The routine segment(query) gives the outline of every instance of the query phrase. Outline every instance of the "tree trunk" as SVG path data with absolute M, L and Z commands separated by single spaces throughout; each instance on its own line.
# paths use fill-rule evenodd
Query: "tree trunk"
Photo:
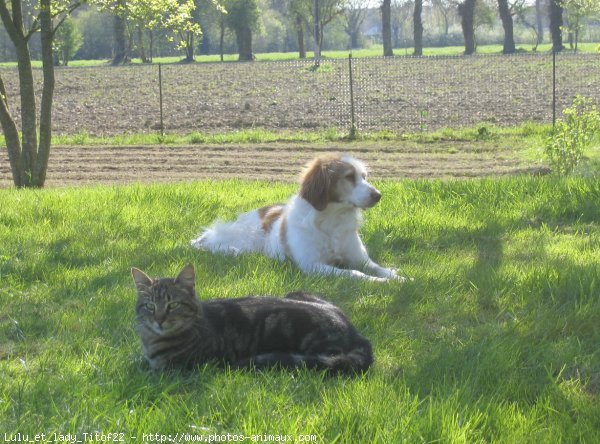
M 350 33 L 350 41 L 351 49 L 355 49 L 359 48 L 359 41 L 360 31 L 356 30 L 351 32 Z
M 415 0 L 413 18 L 414 42 L 414 50 L 413 55 L 418 56 L 423 55 L 423 37 L 422 12 L 422 8 L 423 0 Z
M 115 14 L 113 24 L 114 38 L 113 55 L 113 59 L 111 63 L 114 66 L 122 64 L 127 62 L 128 60 L 126 36 L 126 27 L 124 19 L 117 14 Z
M 304 30 L 301 16 L 297 14 L 296 19 L 297 42 L 298 43 L 299 59 L 306 59 L 306 50 L 304 38 Z
M 503 54 L 512 54 L 516 52 L 513 30 L 513 19 L 508 4 L 508 0 L 498 0 L 499 15 L 501 19 L 504 32 Z
M 148 57 L 146 55 L 144 44 L 144 40 L 143 35 L 144 31 L 141 23 L 137 25 L 138 43 L 138 48 L 140 59 L 142 63 L 149 63 Z
M 444 45 L 448 45 L 449 35 L 449 30 L 450 24 L 448 11 L 445 11 L 443 15 L 444 23 L 444 30 L 443 43 Z
M 382 27 L 383 51 L 385 57 L 394 56 L 393 52 L 391 26 L 391 0 L 383 0 L 381 5 Z
M 20 163 L 21 167 L 20 176 L 20 186 L 27 187 L 33 186 L 33 167 L 37 160 L 37 120 L 36 103 L 34 91 L 34 83 L 30 55 L 27 42 L 24 38 L 17 47 L 18 67 L 21 103 L 21 135 L 21 156 Z
M 464 55 L 471 55 L 475 53 L 475 44 L 474 21 L 474 12 L 476 0 L 464 0 L 464 2 L 458 5 L 458 12 L 461 18 L 461 25 L 463 33 L 465 45 Z
M 403 32 L 403 24 L 399 24 L 395 26 L 392 26 L 392 43 L 394 47 L 398 48 L 402 46 L 401 37 L 401 36 Z
M 320 7 L 319 0 L 314 0 L 313 16 L 314 26 L 314 39 L 315 43 L 314 54 L 314 58 L 317 66 L 319 65 L 319 61 L 321 57 L 321 44 L 322 42 L 321 37 L 322 31 L 320 28 Z
M 18 71 L 20 84 L 21 102 L 21 113 L 24 114 L 29 109 L 24 110 L 23 105 L 32 99 L 24 100 L 23 94 L 33 90 L 33 83 L 30 88 L 24 88 L 23 81 L 32 81 L 30 57 L 24 32 L 21 4 L 15 1 L 11 5 L 11 9 L 8 8 L 5 2 L 0 2 L 0 13 L 4 27 L 14 45 L 16 54 L 18 58 Z M 24 153 L 23 143 L 16 124 L 9 111 L 5 86 L 0 77 L 0 121 L 5 138 L 13 180 L 16 187 L 26 186 L 22 179 L 27 176 L 23 173 L 28 166 L 23 164 L 24 160 L 23 151 Z M 29 65 L 30 76 L 23 75 Z M 22 128 L 27 126 L 22 118 Z M 35 120 L 35 107 L 32 116 Z M 23 131 L 23 138 L 26 136 Z
M 537 43 L 538 45 L 542 43 L 543 43 L 544 37 L 544 30 L 542 16 L 542 1 L 544 0 L 535 0 L 536 21 L 537 33 Z
M 153 63 L 153 42 L 153 32 L 151 29 L 147 32 L 149 32 L 149 59 L 150 63 Z
M 185 40 L 185 54 L 184 63 L 192 63 L 194 60 L 194 34 L 191 32 L 187 32 Z
M 17 126 L 9 111 L 8 107 L 6 92 L 3 81 L 0 76 L 0 121 L 3 131 L 5 137 L 5 141 L 8 153 L 12 176 L 15 187 L 21 187 L 21 161 L 20 157 L 21 149 L 21 143 Z
M 552 41 L 552 52 L 561 52 L 564 48 L 562 41 L 562 34 L 563 18 L 562 20 L 563 9 L 560 5 L 559 0 L 549 0 L 550 30 Z
M 220 24 L 220 34 L 219 47 L 220 61 L 223 62 L 224 60 L 224 43 L 225 27 L 225 23 L 224 19 L 221 19 Z
M 252 30 L 247 26 L 245 25 L 235 29 L 237 43 L 238 47 L 239 61 L 251 61 L 255 58 L 252 52 Z
M 40 119 L 39 132 L 40 136 L 37 161 L 34 168 L 33 185 L 37 187 L 43 187 L 45 182 L 50 150 L 51 144 L 51 136 L 52 130 L 51 126 L 53 95 L 55 84 L 53 57 L 53 33 L 54 33 L 50 7 L 51 0 L 40 0 L 40 20 L 41 44 L 43 71 L 43 82 L 42 95 L 40 109 Z
M 39 129 L 37 123 L 37 109 L 34 88 L 34 81 L 29 48 L 29 39 L 32 32 L 26 33 L 23 23 L 21 4 L 18 0 L 11 3 L 11 14 L 4 3 L 0 3 L 0 14 L 5 27 L 16 49 L 21 103 L 21 137 L 8 108 L 5 87 L 0 77 L 0 121 L 4 134 L 15 187 L 43 187 L 45 180 L 51 141 L 51 116 L 54 87 L 54 59 L 52 47 L 54 32 L 51 13 L 51 0 L 40 0 L 39 22 L 41 39 L 41 51 L 43 70 L 43 79 Z M 38 129 L 39 131 L 39 147 L 38 144 Z

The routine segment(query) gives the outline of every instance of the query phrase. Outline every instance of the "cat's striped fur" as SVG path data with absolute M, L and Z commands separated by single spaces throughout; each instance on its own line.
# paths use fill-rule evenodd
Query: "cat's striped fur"
M 288 294 L 285 298 L 263 297 L 248 297 L 237 299 L 223 299 L 200 301 L 195 294 L 195 276 L 193 266 L 187 265 L 175 279 L 153 279 L 134 267 L 132 273 L 138 292 L 138 299 L 136 309 L 139 331 L 145 357 L 151 368 L 159 370 L 169 367 L 187 367 L 212 361 L 237 367 L 257 367 L 280 366 L 290 368 L 303 366 L 335 372 L 348 373 L 364 371 L 374 362 L 370 342 L 360 335 L 336 306 L 315 296 L 299 292 Z

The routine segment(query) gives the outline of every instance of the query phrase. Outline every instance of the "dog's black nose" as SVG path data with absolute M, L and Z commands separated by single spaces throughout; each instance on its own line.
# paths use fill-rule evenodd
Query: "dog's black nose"
M 380 201 L 381 197 L 381 193 L 377 190 L 373 190 L 372 192 L 371 190 L 371 198 L 374 203 L 376 203 Z

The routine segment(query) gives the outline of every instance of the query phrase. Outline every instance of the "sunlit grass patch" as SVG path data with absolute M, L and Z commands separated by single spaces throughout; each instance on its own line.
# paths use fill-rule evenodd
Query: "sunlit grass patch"
M 16 190 L 0 189 L 0 424 L 6 433 L 50 433 L 119 432 L 139 438 L 144 433 L 316 435 L 318 442 L 416 442 L 440 440 L 446 442 L 594 442 L 599 438 L 600 310 L 600 185 L 596 179 L 522 178 L 446 182 L 440 181 L 378 181 L 384 199 L 366 214 L 362 234 L 372 258 L 415 279 L 405 283 L 380 284 L 304 275 L 289 261 L 279 262 L 254 254 L 230 257 L 190 249 L 189 241 L 215 218 L 230 219 L 240 212 L 287 199 L 296 186 L 265 182 L 222 181 L 167 185 Z M 373 342 L 376 364 L 362 377 L 346 379 L 308 371 L 233 371 L 208 365 L 191 372 L 150 373 L 144 364 L 134 326 L 135 292 L 128 269 L 135 265 L 156 276 L 172 276 L 188 261 L 196 266 L 199 298 L 239 297 L 251 294 L 281 295 L 299 288 L 320 294 L 340 306 L 361 332 Z

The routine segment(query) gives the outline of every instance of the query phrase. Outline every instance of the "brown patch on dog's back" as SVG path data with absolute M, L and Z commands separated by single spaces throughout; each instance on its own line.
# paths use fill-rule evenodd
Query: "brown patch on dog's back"
M 280 217 L 283 212 L 284 208 L 284 204 L 276 204 L 262 207 L 257 210 L 259 216 L 261 220 L 261 226 L 264 231 L 268 233 L 271 229 L 276 220 Z

